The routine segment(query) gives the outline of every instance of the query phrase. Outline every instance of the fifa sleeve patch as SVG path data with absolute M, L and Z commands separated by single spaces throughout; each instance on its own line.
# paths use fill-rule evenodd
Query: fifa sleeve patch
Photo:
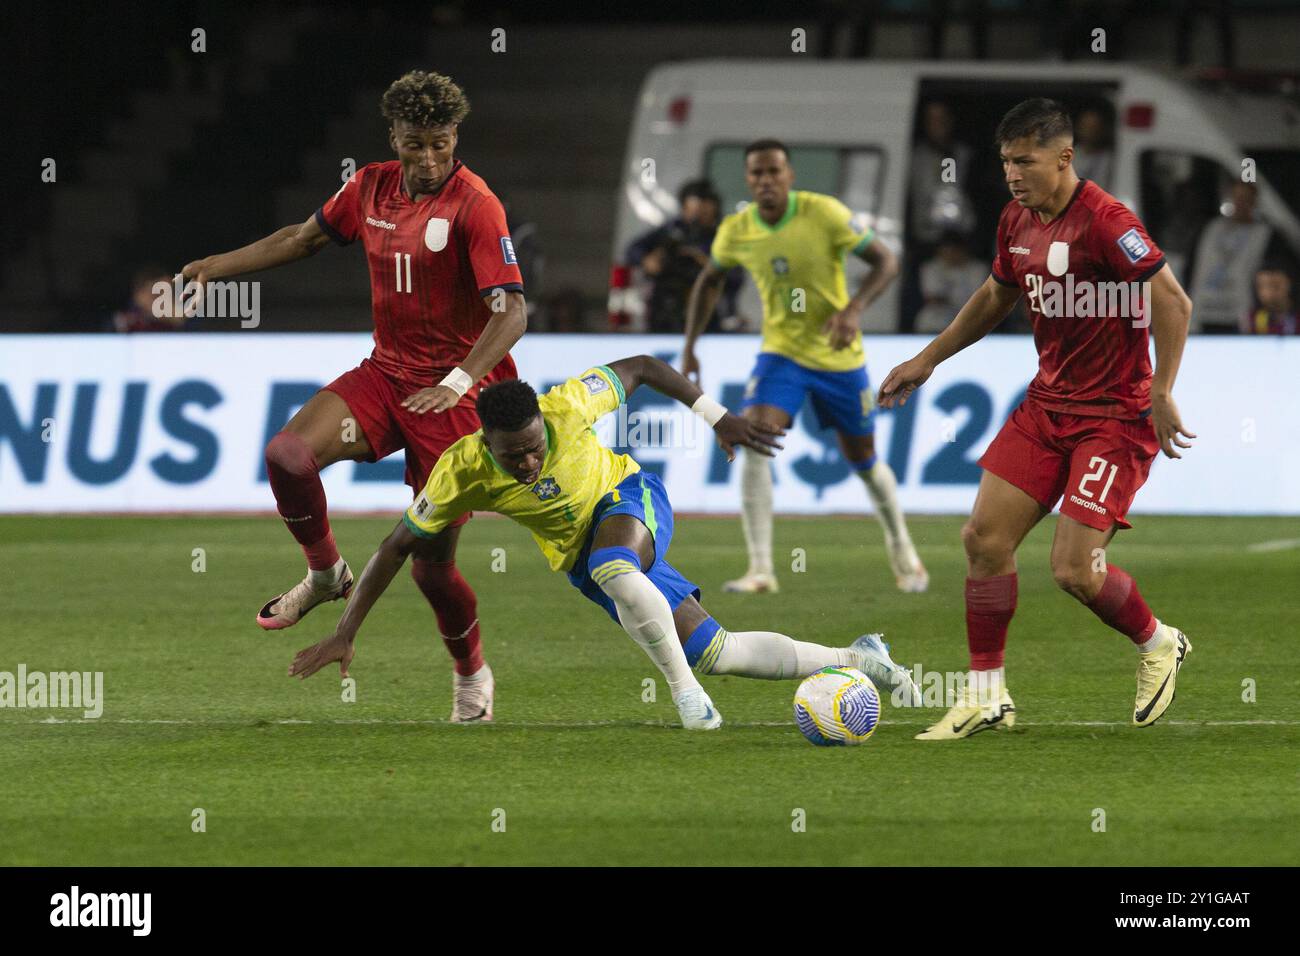
M 429 500 L 423 491 L 412 504 L 411 510 L 415 518 L 419 520 L 425 520 L 435 511 L 433 503 Z
M 517 259 L 512 240 L 509 236 L 502 236 L 500 240 L 503 256 L 504 264 L 509 265 L 517 265 Z
M 609 389 L 610 385 L 603 375 L 594 372 L 581 378 L 582 383 L 586 386 L 590 394 L 595 395 L 600 393 Z
M 1117 243 L 1123 251 L 1131 263 L 1136 264 L 1150 252 L 1150 248 L 1134 227 L 1118 238 Z

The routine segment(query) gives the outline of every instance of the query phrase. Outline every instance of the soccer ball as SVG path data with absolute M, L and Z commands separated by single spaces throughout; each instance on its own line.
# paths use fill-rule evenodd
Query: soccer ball
M 830 666 L 817 671 L 801 683 L 794 698 L 794 712 L 796 724 L 807 739 L 817 746 L 843 746 L 863 743 L 873 734 L 879 720 L 881 704 L 876 688 L 865 674 L 852 667 Z

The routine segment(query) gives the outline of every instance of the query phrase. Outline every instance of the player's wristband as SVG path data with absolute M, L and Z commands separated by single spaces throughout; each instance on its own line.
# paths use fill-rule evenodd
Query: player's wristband
M 456 366 L 438 385 L 451 389 L 460 397 L 464 396 L 473 384 L 473 379 L 462 369 Z
M 714 427 L 718 421 L 727 414 L 727 409 L 721 404 L 706 394 L 702 394 L 694 403 L 691 410 L 708 424 L 710 428 Z

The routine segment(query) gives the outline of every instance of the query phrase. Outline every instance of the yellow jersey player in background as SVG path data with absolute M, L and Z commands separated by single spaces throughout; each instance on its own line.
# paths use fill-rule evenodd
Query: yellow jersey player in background
M 470 511 L 496 511 L 528 528 L 554 571 L 563 571 L 582 594 L 603 608 L 652 659 L 665 677 L 684 728 L 715 729 L 723 719 L 696 678 L 696 672 L 773 679 L 799 679 L 829 665 L 857 666 L 898 703 L 919 706 L 921 697 L 908 671 L 892 661 L 878 634 L 863 635 L 846 648 L 830 648 L 767 631 L 727 632 L 700 606 L 699 589 L 666 561 L 675 521 L 662 481 L 627 456 L 616 454 L 601 444 L 591 425 L 623 403 L 641 383 L 690 407 L 714 429 L 720 445 L 732 459 L 736 444 L 770 457 L 784 431 L 776 426 L 735 416 L 662 361 L 639 355 L 594 368 L 551 389 L 539 399 L 526 381 L 510 380 L 483 389 L 477 403 L 482 430 L 457 441 L 438 460 L 424 488 L 363 571 L 333 635 L 297 654 L 288 672 L 303 679 L 335 660 L 346 677 L 355 641 L 361 622 L 410 554 L 420 555 L 450 523 Z M 487 710 L 477 719 L 491 720 Z
M 754 202 L 724 219 L 714 239 L 710 263 L 699 274 L 688 304 L 682 372 L 698 379 L 700 367 L 693 347 L 712 313 L 727 272 L 739 264 L 751 274 L 763 300 L 762 348 L 744 394 L 743 414 L 749 421 L 786 429 L 809 396 L 821 426 L 835 428 L 845 459 L 863 481 L 883 527 L 888 557 L 899 589 L 909 592 L 925 591 L 929 577 L 912 544 L 898 500 L 895 474 L 877 455 L 874 444 L 874 399 L 866 370 L 860 327 L 861 315 L 899 273 L 896 257 L 868 227 L 855 225 L 850 210 L 835 197 L 792 189 L 794 177 L 787 148 L 779 141 L 764 138 L 745 147 L 746 180 Z M 770 465 L 764 456 L 745 452 L 741 480 L 743 526 L 750 558 L 746 575 L 724 585 L 724 590 L 745 593 L 777 591 L 772 562 L 772 479 Z M 854 253 L 873 267 L 852 299 L 846 289 L 844 255 Z

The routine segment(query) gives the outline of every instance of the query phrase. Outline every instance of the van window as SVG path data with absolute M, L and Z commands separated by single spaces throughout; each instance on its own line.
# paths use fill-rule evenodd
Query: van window
M 790 145 L 790 161 L 796 172 L 796 189 L 828 194 L 837 197 L 855 212 L 878 213 L 884 161 L 883 149 L 872 146 L 845 147 L 841 146 Z M 721 143 L 710 146 L 706 155 L 706 174 L 722 196 L 724 213 L 735 212 L 740 204 L 749 201 L 750 195 L 745 180 L 744 143 Z

